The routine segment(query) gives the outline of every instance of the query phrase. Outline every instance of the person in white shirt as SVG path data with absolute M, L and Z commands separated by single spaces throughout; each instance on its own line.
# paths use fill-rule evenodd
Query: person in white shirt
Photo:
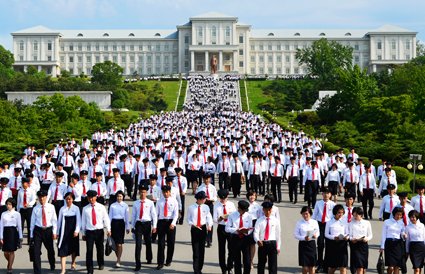
M 178 224 L 182 225 L 183 223 L 185 211 L 185 197 L 187 190 L 188 186 L 188 182 L 185 176 L 182 175 L 183 170 L 180 168 L 176 168 L 175 170 L 177 175 L 173 180 L 173 187 L 177 189 L 178 189 L 178 194 L 180 199 L 181 207 L 182 208 L 179 208 L 181 212 L 179 219 Z
M 326 176 L 324 185 L 328 187 L 330 189 L 333 199 L 333 200 L 336 204 L 337 200 L 338 188 L 341 180 L 340 173 L 337 169 L 337 164 L 335 163 L 334 162 L 331 166 L 331 168 L 327 174 Z
M 43 243 L 47 250 L 49 263 L 50 265 L 50 270 L 55 270 L 55 253 L 53 245 L 53 240 L 57 239 L 57 218 L 55 208 L 51 203 L 47 203 L 47 190 L 41 190 L 37 192 L 39 203 L 34 209 L 31 216 L 30 237 L 34 247 L 34 255 L 33 266 L 35 274 L 42 274 L 41 265 L 41 246 Z
M 211 230 L 213 222 L 209 207 L 204 204 L 207 197 L 204 191 L 200 191 L 195 194 L 196 203 L 188 207 L 187 218 L 188 225 L 192 226 L 191 227 L 191 239 L 193 255 L 193 267 L 194 273 L 202 273 L 202 269 L 204 264 L 205 250 L 205 246 L 207 235 L 207 231 Z
M 244 172 L 242 164 L 237 153 L 233 153 L 233 159 L 231 162 L 231 172 L 232 170 L 231 179 L 231 187 L 233 194 L 234 198 L 238 197 L 240 194 L 241 184 L 244 179 Z
M 111 235 L 116 245 L 116 249 L 115 251 L 117 258 L 115 266 L 118 268 L 121 267 L 121 256 L 122 256 L 125 233 L 130 234 L 130 223 L 129 208 L 127 204 L 123 201 L 124 197 L 124 191 L 119 191 L 116 193 L 117 201 L 110 206 L 109 211 L 109 217 L 111 224 Z
M 105 205 L 106 200 L 105 198 L 107 195 L 107 187 L 104 181 L 103 180 L 103 173 L 101 172 L 96 172 L 95 177 L 96 175 L 96 181 L 90 186 L 90 190 L 92 190 L 96 191 L 98 196 L 97 198 L 97 202 L 103 205 Z
M 285 177 L 288 183 L 289 190 L 289 194 L 290 202 L 297 203 L 298 192 L 299 174 L 299 170 L 298 165 L 294 162 L 296 161 L 296 157 L 292 156 L 291 158 L 290 156 L 290 164 L 286 167 Z M 278 197 L 275 196 L 275 200 L 276 198 L 279 203 L 281 200 L 281 189 L 279 184 L 278 189 Z
M 107 183 L 107 197 L 109 200 L 109 205 L 114 204 L 112 203 L 116 202 L 116 193 L 120 190 L 124 192 L 125 186 L 124 187 L 124 182 L 120 177 L 120 171 L 118 168 L 114 168 L 113 171 L 113 176 Z
M 20 214 L 21 218 L 21 227 L 24 227 L 25 221 L 27 225 L 28 241 L 29 244 L 30 232 L 30 223 L 31 219 L 32 211 L 37 199 L 36 192 L 32 189 L 29 186 L 29 182 L 28 178 L 23 178 L 22 181 L 22 187 L 19 191 L 18 193 L 17 206 L 17 210 Z
M 369 248 L 368 243 L 373 237 L 371 225 L 369 221 L 363 219 L 364 213 L 362 207 L 353 207 L 353 220 L 349 224 L 348 231 L 349 229 L 350 249 L 350 268 L 356 272 L 361 274 L 365 273 L 368 266 L 368 262 Z
M 148 188 L 147 189 L 147 198 L 151 200 L 152 202 L 156 203 L 159 198 L 162 196 L 161 187 L 157 185 L 157 181 L 158 177 L 154 174 L 151 174 L 149 177 L 150 183 Z M 165 183 L 165 178 L 164 181 Z M 139 189 L 140 191 L 140 186 Z
M 368 218 L 372 219 L 372 213 L 374 206 L 374 195 L 377 191 L 376 186 L 376 179 L 374 174 L 372 171 L 370 163 L 365 165 L 365 170 L 364 174 L 360 177 L 359 188 L 360 194 L 362 198 L 362 203 L 363 211 L 365 215 L 364 217 L 367 221 Z M 366 208 L 369 203 L 369 209 Z
M 214 208 L 213 218 L 214 222 L 218 224 L 217 230 L 217 234 L 219 255 L 219 263 L 222 273 L 226 273 L 233 268 L 233 262 L 230 255 L 230 234 L 226 233 L 225 228 L 229 214 L 236 211 L 234 203 L 228 200 L 229 191 L 224 189 L 219 190 L 217 194 L 220 200 L 220 202 L 215 203 Z M 226 247 L 227 249 L 227 261 L 226 258 Z M 225 246 L 227 241 L 227 247 Z
M 419 214 L 419 219 L 421 223 L 425 224 L 425 194 L 424 196 L 425 191 L 425 187 L 422 185 L 416 185 L 416 191 L 419 194 L 411 198 L 410 204 Z
M 58 250 L 58 256 L 61 257 L 61 270 L 64 274 L 66 270 L 66 257 L 70 255 L 72 256 L 71 266 L 71 270 L 76 270 L 76 257 L 80 255 L 79 244 L 79 234 L 81 226 L 81 216 L 79 208 L 73 204 L 75 197 L 70 191 L 65 194 L 65 205 L 60 209 L 58 219 L 58 226 L 57 235 L 59 235 Z
M 298 249 L 298 260 L 299 264 L 302 268 L 302 274 L 308 274 L 306 273 L 312 274 L 314 273 L 317 260 L 317 251 L 315 238 L 316 240 L 320 234 L 319 226 L 317 221 L 311 218 L 312 213 L 312 209 L 307 206 L 303 206 L 300 212 L 303 218 L 297 222 L 296 226 L 294 230 L 294 237 L 299 240 Z
M 64 204 L 64 195 L 65 195 L 67 191 L 67 187 L 62 181 L 64 174 L 63 172 L 56 172 L 55 175 L 55 182 L 51 184 L 48 190 L 48 201 L 49 201 L 55 206 L 56 214 L 57 215 L 59 214 L 59 210 L 61 209 Z
M 379 213 L 379 220 L 386 220 L 390 218 L 393 210 L 400 202 L 399 198 L 396 194 L 395 185 L 391 184 L 390 183 L 387 187 L 387 189 L 388 195 L 384 196 L 381 203 Z
M 419 221 L 419 211 L 413 210 L 409 212 L 408 216 L 410 220 L 410 224 L 405 228 L 406 236 L 406 247 L 407 257 L 411 256 L 410 258 L 415 274 L 420 274 L 422 269 L 424 265 L 425 253 L 425 228 L 424 224 Z
M 385 168 L 385 172 L 381 179 L 380 179 L 378 191 L 379 194 L 382 198 L 388 194 L 388 193 L 387 189 L 388 185 L 392 184 L 394 185 L 396 190 L 397 190 L 397 181 L 395 176 L 393 176 L 393 170 L 390 168 Z
M 1 214 L 0 227 L 0 242 L 2 245 L 2 250 L 7 261 L 7 274 L 12 273 L 12 269 L 15 256 L 15 251 L 21 246 L 23 238 L 22 229 L 20 218 L 21 217 L 19 212 L 15 211 L 16 202 L 13 198 L 8 198 L 6 202 L 7 210 Z
M 211 184 L 211 178 L 208 174 L 204 174 L 203 177 L 204 183 L 198 187 L 197 192 L 203 191 L 205 192 L 207 197 L 205 203 L 210 209 L 210 212 L 212 216 L 213 214 L 213 210 L 214 204 L 217 200 L 217 190 L 214 185 Z M 212 229 L 208 231 L 207 240 L 207 248 L 211 247 L 212 243 L 213 235 L 213 228 L 210 228 Z
M 97 262 L 99 266 L 99 270 L 104 270 L 104 228 L 106 227 L 108 237 L 112 236 L 111 235 L 111 231 L 110 220 L 106 208 L 102 205 L 96 202 L 97 196 L 97 192 L 90 189 L 87 193 L 89 204 L 83 208 L 82 217 L 82 224 L 81 231 L 83 236 L 83 240 L 86 241 L 86 265 L 88 273 L 93 274 L 93 248 L 96 244 L 97 258 Z
M 140 199 L 136 200 L 133 205 L 132 214 L 132 230 L 135 236 L 136 245 L 135 248 L 135 257 L 136 265 L 135 272 L 139 271 L 141 268 L 141 258 L 142 240 L 144 240 L 146 247 L 146 256 L 147 264 L 152 264 L 152 234 L 156 233 L 157 227 L 157 220 L 158 216 L 154 202 L 148 199 L 147 200 L 148 192 L 148 188 L 140 184 L 139 189 Z M 153 173 L 151 176 L 155 176 Z
M 268 262 L 268 269 L 270 274 L 277 274 L 277 257 L 280 252 L 281 241 L 280 238 L 281 230 L 280 226 L 280 222 L 276 217 L 271 216 L 273 204 L 272 202 L 267 201 L 262 203 L 264 215 L 258 219 L 255 225 L 253 236 L 255 241 L 258 245 L 258 260 L 257 273 L 264 274 L 266 262 Z

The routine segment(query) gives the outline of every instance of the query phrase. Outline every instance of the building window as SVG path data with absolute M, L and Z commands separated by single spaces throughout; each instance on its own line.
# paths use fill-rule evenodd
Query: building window
M 264 56 L 259 56 L 259 62 L 262 63 L 264 62 Z
M 250 47 L 253 52 L 255 49 L 255 45 L 251 45 Z
M 291 56 L 287 55 L 285 57 L 285 62 L 289 63 L 290 61 L 290 57 Z
M 104 51 L 108 51 L 108 45 L 104 45 Z
M 277 56 L 277 61 L 279 64 L 282 60 L 281 56 Z
M 259 49 L 260 51 L 264 50 L 264 46 L 261 44 L 260 43 Z
M 270 55 L 268 57 L 268 62 L 271 63 L 273 62 L 273 57 L 274 56 Z
M 217 34 L 217 30 L 216 26 L 212 26 L 211 31 L 211 35 L 212 39 L 211 39 L 213 44 L 216 44 Z
M 121 56 L 121 63 L 125 63 L 126 61 L 126 56 Z
M 134 51 L 134 45 L 130 45 L 130 51 Z
M 354 60 L 357 64 L 358 63 L 360 59 L 359 56 L 354 56 Z
M 96 63 L 100 63 L 100 56 L 96 56 L 95 59 Z
M 382 60 L 382 55 L 378 55 L 377 58 L 378 60 Z
M 280 51 L 281 51 L 281 45 L 279 43 L 277 46 L 277 50 Z
M 69 72 L 72 76 L 74 74 L 74 70 L 75 69 L 71 68 L 70 67 Z
M 405 48 L 406 50 L 410 50 L 410 40 L 407 40 L 405 43 Z
M 281 67 L 277 68 L 277 74 L 281 74 L 281 68 L 279 68 Z
M 72 63 L 74 62 L 74 57 L 73 56 L 69 56 L 69 62 Z
M 251 74 L 255 74 L 255 68 L 252 67 L 251 70 Z
M 169 63 L 169 56 L 164 56 L 164 63 Z
M 98 51 L 100 50 L 100 48 L 99 44 L 96 44 L 95 46 L 95 50 Z
M 298 44 L 295 44 L 294 47 L 295 51 L 296 50 L 299 48 Z
M 243 67 L 243 61 L 240 61 L 239 63 L 239 67 Z
M 242 44 L 244 43 L 244 39 L 243 35 L 240 35 L 239 38 L 239 43 Z
M 152 51 L 152 46 L 150 45 L 148 45 L 148 51 Z
M 243 49 L 239 49 L 239 55 L 241 55 L 242 57 L 243 53 Z
M 394 39 L 391 43 L 391 48 L 392 50 L 396 50 L 396 42 Z
M 91 68 L 87 68 L 86 71 L 87 71 L 87 75 L 91 75 Z
M 33 43 L 33 50 L 36 51 L 38 50 L 38 43 L 39 42 L 35 41 Z
M 113 56 L 113 61 L 114 63 L 118 63 L 118 56 L 116 55 Z
M 19 50 L 22 51 L 24 50 L 24 42 L 22 41 L 20 41 L 19 46 Z
M 52 61 L 52 56 L 47 56 L 47 61 Z
M 169 51 L 169 46 L 170 45 L 166 44 L 164 46 L 164 51 Z
M 272 49 L 272 45 L 270 43 L 268 46 L 268 50 L 271 51 Z
M 185 53 L 184 51 L 185 56 L 188 56 L 189 54 L 189 49 L 185 49 Z
M 260 74 L 264 74 L 264 69 L 265 68 L 261 67 L 259 69 Z
M 130 56 L 130 62 L 134 62 L 135 61 L 135 57 L 134 56 Z
M 86 61 L 87 63 L 91 63 L 91 56 L 86 56 Z
M 156 51 L 158 51 L 159 53 L 160 49 L 160 45 L 158 43 L 156 46 Z
M 382 43 L 383 42 L 379 41 L 377 43 L 377 49 L 380 50 L 382 49 Z
M 189 37 L 187 34 L 184 38 L 184 42 L 185 44 L 189 44 Z
M 87 51 L 91 51 L 91 45 L 89 44 L 87 44 L 86 49 Z
M 396 60 L 396 55 L 394 53 L 392 56 L 392 60 Z
M 290 74 L 290 68 L 286 68 L 285 70 L 286 74 Z
M 155 58 L 156 63 L 159 64 L 160 62 L 160 55 L 156 55 Z
M 203 36 L 203 32 L 202 27 L 198 27 L 197 29 L 198 37 L 202 37 Z
M 117 45 L 113 45 L 112 48 L 113 51 L 117 51 Z
M 357 43 L 354 47 L 354 50 L 359 50 L 359 45 Z
M 83 58 L 81 57 L 83 56 L 78 56 L 78 62 L 81 63 L 82 63 Z
M 48 41 L 47 46 L 47 50 L 50 51 L 52 50 L 52 42 L 50 41 Z
M 406 56 L 406 60 L 410 60 L 411 58 L 410 59 L 410 54 L 407 54 Z
M 121 45 L 121 50 L 124 51 L 126 50 L 125 45 Z
M 287 43 L 285 46 L 285 50 L 288 50 L 286 51 L 290 50 L 290 47 Z
M 74 49 L 73 45 L 71 45 L 73 44 L 69 45 L 69 51 L 73 51 Z
M 60 56 L 60 62 L 63 63 L 65 62 L 65 56 Z
M 148 63 L 152 63 L 152 56 L 150 55 L 147 56 L 147 61 Z
M 255 62 L 255 56 L 251 56 L 251 59 L 250 57 L 251 62 Z
M 187 68 L 188 68 L 189 64 L 189 62 L 187 61 L 184 62 L 184 67 Z
M 109 60 L 109 56 L 108 55 L 104 55 L 103 58 L 103 60 L 104 62 Z

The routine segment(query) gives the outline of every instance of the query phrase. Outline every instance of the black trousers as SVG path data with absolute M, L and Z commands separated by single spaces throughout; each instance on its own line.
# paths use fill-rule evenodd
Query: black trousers
M 141 265 L 141 259 L 142 241 L 144 238 L 144 240 L 146 247 L 146 259 L 148 262 L 152 261 L 153 256 L 152 253 L 152 243 L 151 236 L 152 226 L 151 222 L 137 222 L 135 228 L 135 239 L 136 243 L 135 248 L 135 255 L 136 267 L 140 267 Z
M 201 274 L 204 263 L 205 251 L 205 246 L 207 231 L 206 225 L 202 225 L 201 229 L 194 227 L 191 228 L 191 240 L 193 255 L 193 269 L 195 274 Z
M 320 232 L 317 243 L 318 257 L 318 262 L 317 260 L 318 265 L 323 267 L 323 269 L 325 269 L 324 260 L 324 255 L 323 257 L 325 246 L 325 239 L 324 234 L 325 236 L 325 231 L 326 223 L 323 223 L 319 221 L 318 223 Z
M 241 187 L 241 173 L 232 173 L 231 178 L 231 187 L 233 192 L 233 196 L 236 197 L 239 195 L 240 195 Z
M 346 192 L 350 193 L 350 194 L 354 195 L 354 200 L 356 199 L 357 195 L 356 187 L 356 183 L 349 183 L 347 182 L 345 186 Z
M 300 169 L 299 171 L 300 177 L 300 182 L 299 186 L 300 184 L 300 189 L 299 193 L 302 194 L 303 194 L 303 183 L 302 185 L 303 179 L 303 170 Z
M 53 204 L 55 208 L 56 216 L 59 216 L 59 212 L 62 207 L 64 206 L 64 200 L 55 200 L 57 201 L 52 201 L 52 205 Z
M 21 220 L 22 230 L 24 229 L 24 224 L 26 221 L 27 229 L 27 236 L 28 240 L 30 237 L 30 233 L 31 217 L 32 214 L 33 208 L 21 208 L 19 212 L 20 212 L 21 216 Z
M 226 172 L 223 172 L 219 173 L 219 189 L 223 189 L 223 188 L 227 189 L 229 188 L 228 183 L 228 173 Z
M 230 244 L 231 236 L 229 233 L 225 232 L 225 225 L 223 225 L 219 224 L 217 228 L 217 234 L 219 253 L 219 264 L 222 271 L 223 272 L 230 270 L 233 268 L 233 263 L 232 259 L 230 255 Z M 226 261 L 226 250 L 227 248 L 227 264 Z M 226 248 L 226 243 L 227 243 L 227 247 Z
M 308 206 L 312 206 L 314 209 L 316 202 L 318 190 L 318 185 L 319 185 L 318 181 L 314 180 L 316 181 L 307 180 L 309 181 L 306 181 L 305 190 L 305 195 Z
M 259 193 L 263 195 L 265 194 L 266 177 L 267 173 L 266 172 L 262 172 L 262 177 L 259 184 Z
M 124 182 L 125 186 L 127 189 L 127 193 L 130 198 L 132 197 L 133 182 L 133 178 L 128 174 L 123 174 L 122 173 L 121 178 Z
M 243 262 L 243 273 L 245 274 L 249 274 L 251 270 L 250 253 L 250 241 L 248 237 L 246 236 L 240 238 L 239 235 L 232 234 L 231 237 L 231 246 L 230 244 L 231 250 L 231 255 L 234 262 L 234 273 L 237 274 L 242 274 L 242 269 L 241 258 Z
M 263 241 L 263 246 L 258 248 L 258 260 L 257 273 L 260 274 L 264 274 L 265 272 L 265 266 L 268 260 L 268 273 L 271 274 L 277 274 L 277 252 L 276 241 Z
M 250 178 L 250 190 L 254 190 L 257 193 L 259 193 L 260 177 L 259 175 L 251 175 Z
M 64 171 L 66 171 L 68 175 L 67 178 L 67 184 L 68 182 L 68 185 L 71 180 L 71 174 L 73 170 L 73 166 L 67 167 L 66 166 L 62 169 L 64 169 Z
M 274 197 L 275 201 L 281 201 L 281 188 L 282 178 L 280 177 L 276 177 L 272 176 L 271 179 L 271 190 Z
M 212 243 L 213 233 L 213 226 L 211 226 L 211 231 L 208 231 L 207 234 L 206 242 L 210 244 Z M 213 215 L 214 206 L 213 202 L 209 201 L 206 201 L 205 204 L 206 205 L 208 206 L 210 210 L 210 214 Z
M 289 197 L 291 202 L 293 201 L 297 202 L 298 189 L 298 185 L 299 181 L 298 182 L 298 177 L 294 176 L 293 177 L 289 177 L 288 181 L 289 191 Z
M 97 261 L 97 262 L 99 266 L 103 266 L 104 264 L 104 231 L 103 229 L 100 229 L 96 230 L 86 230 L 85 236 L 86 240 L 86 262 L 87 272 L 89 273 L 93 273 L 93 251 L 94 245 L 96 245 Z
M 41 248 L 43 244 L 47 250 L 49 263 L 51 268 L 54 268 L 55 264 L 55 253 L 53 245 L 53 228 L 51 227 L 44 229 L 35 225 L 33 233 L 34 247 L 34 257 L 33 266 L 35 274 L 42 274 L 41 265 Z
M 135 174 L 134 177 L 134 192 L 131 198 L 132 198 L 133 201 L 137 200 L 138 188 L 139 190 L 138 184 L 139 174 Z
M 172 230 L 168 227 L 172 224 L 172 220 L 163 219 L 159 219 L 157 224 L 158 236 L 158 248 L 157 257 L 158 265 L 163 265 L 164 263 L 165 237 L 167 237 L 167 257 L 165 262 L 167 263 L 171 263 L 173 258 L 175 243 L 176 227 Z
M 182 205 L 181 216 L 178 221 L 178 224 L 182 225 L 184 220 L 185 212 L 185 195 L 180 195 L 181 203 Z
M 245 184 L 246 192 L 249 192 L 251 186 L 250 185 L 250 180 L 248 178 L 248 171 L 244 171 L 245 176 L 246 180 Z
M 372 217 L 372 211 L 374 207 L 374 190 L 372 189 L 363 189 L 362 204 L 363 210 L 365 215 L 370 218 Z M 367 210 L 367 206 L 369 203 L 369 210 Z

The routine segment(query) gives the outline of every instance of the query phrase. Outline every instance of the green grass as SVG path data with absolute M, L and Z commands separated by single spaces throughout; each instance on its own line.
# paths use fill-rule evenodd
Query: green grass
M 240 80 L 239 82 L 240 90 L 241 103 L 242 111 L 248 111 L 248 109 L 246 97 L 245 82 L 244 80 Z
M 183 80 L 182 83 L 181 91 L 178 103 L 177 110 L 177 111 L 181 111 L 183 110 L 183 106 L 186 94 L 187 81 L 185 80 Z M 174 111 L 174 108 L 173 109 Z
M 269 85 L 270 81 L 269 81 L 263 80 L 265 81 L 246 81 L 250 111 L 251 111 L 257 114 L 261 114 L 262 110 L 258 105 L 265 102 L 271 98 L 263 93 L 263 88 L 268 85 Z
M 174 111 L 176 105 L 178 94 L 180 81 L 166 81 L 148 80 L 150 81 L 145 81 L 137 82 L 134 84 L 140 85 L 144 85 L 148 87 L 149 89 L 153 88 L 154 85 L 158 83 L 160 84 L 163 90 L 163 98 L 167 104 L 167 111 Z

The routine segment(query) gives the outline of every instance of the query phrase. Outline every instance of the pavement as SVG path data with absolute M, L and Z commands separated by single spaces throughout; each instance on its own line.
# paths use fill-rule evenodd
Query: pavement
M 287 191 L 287 184 L 283 183 L 283 202 L 275 205 L 280 209 L 282 233 L 282 249 L 278 259 L 278 273 L 301 273 L 301 269 L 298 265 L 298 242 L 293 236 L 293 232 L 296 222 L 301 218 L 300 209 L 306 204 L 302 202 L 295 204 L 289 203 L 289 199 Z M 146 265 L 145 250 L 143 245 L 142 250 L 142 267 L 139 273 L 193 273 L 192 266 L 192 252 L 190 240 L 190 228 L 186 223 L 177 226 L 177 230 L 175 252 L 171 266 L 156 271 L 156 261 L 157 245 L 153 243 L 153 261 L 151 265 Z M 135 242 L 132 238 L 132 234 L 127 234 L 125 241 L 122 259 L 121 268 L 114 268 L 116 258 L 114 253 L 105 257 L 105 267 L 103 271 L 97 270 L 95 259 L 95 273 L 134 273 L 135 261 L 134 256 Z M 371 221 L 373 233 L 373 238 L 369 244 L 369 273 L 376 273 L 376 263 L 378 259 L 379 251 L 379 244 L 381 235 L 382 223 L 377 219 L 380 202 L 380 200 L 376 199 L 373 213 L 375 219 Z M 221 273 L 218 262 L 218 249 L 216 233 L 216 229 L 214 226 L 214 235 L 212 247 L 206 248 L 205 261 L 203 272 L 205 274 Z M 13 273 L 32 273 L 32 262 L 29 261 L 28 248 L 25 239 L 22 249 L 17 250 L 15 260 Z M 77 258 L 77 271 L 70 271 L 70 257 L 68 257 L 67 266 L 67 273 L 86 273 L 85 262 L 85 242 L 81 241 L 80 250 L 80 257 Z M 57 258 L 55 271 L 48 270 L 47 252 L 43 247 L 42 252 L 42 263 L 43 273 L 60 273 L 60 257 Z M 1 255 L 0 262 L 0 273 L 5 273 L 6 260 Z M 193 195 L 189 194 L 186 198 L 186 208 L 191 204 L 195 202 Z M 410 259 L 407 264 L 408 272 L 412 272 Z M 339 202 L 343 204 L 343 198 L 339 196 Z M 133 201 L 126 201 L 132 207 Z M 254 259 L 254 267 L 257 262 L 257 256 Z M 255 266 L 251 273 L 257 273 Z M 263 197 L 258 197 L 258 201 L 261 202 Z M 229 199 L 236 203 L 238 199 Z

